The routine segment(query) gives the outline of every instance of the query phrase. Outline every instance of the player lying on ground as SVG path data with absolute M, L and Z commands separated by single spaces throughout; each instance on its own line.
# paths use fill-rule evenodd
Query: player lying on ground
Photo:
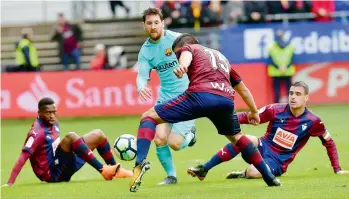
M 284 103 L 267 105 L 259 110 L 259 115 L 262 123 L 269 122 L 265 135 L 260 138 L 253 136 L 248 136 L 253 143 L 258 147 L 261 154 L 271 171 L 276 176 L 280 176 L 286 172 L 288 166 L 294 159 L 297 154 L 305 145 L 311 136 L 319 138 L 325 147 L 335 173 L 340 174 L 348 173 L 348 171 L 342 171 L 339 164 L 336 146 L 330 134 L 326 129 L 320 118 L 306 108 L 306 103 L 308 99 L 309 89 L 307 85 L 303 82 L 296 82 L 290 87 L 289 94 L 289 100 L 288 104 Z M 200 180 L 204 179 L 208 171 L 217 165 L 223 162 L 228 161 L 235 157 L 240 153 L 240 149 L 233 144 L 229 143 L 219 151 L 206 163 L 193 168 L 188 169 L 188 173 L 194 173 Z M 244 171 L 240 172 L 232 172 L 227 177 L 228 179 L 235 178 L 258 178 L 262 177 L 259 171 L 252 165 Z M 250 113 L 244 112 L 238 114 L 240 124 L 250 124 L 248 118 Z
M 4 186 L 12 186 L 26 161 L 30 159 L 32 168 L 35 174 L 41 181 L 50 182 L 56 182 L 69 181 L 74 173 L 78 171 L 86 162 L 96 169 L 107 180 L 111 180 L 115 177 L 131 177 L 133 172 L 120 168 L 120 164 L 115 161 L 107 138 L 101 130 L 96 129 L 87 134 L 82 137 L 73 132 L 69 133 L 60 141 L 60 130 L 58 122 L 56 119 L 56 109 L 55 102 L 50 98 L 42 98 L 38 104 L 38 116 L 29 131 L 20 155 L 12 171 L 7 184 Z M 100 161 L 98 161 L 93 153 L 93 149 L 97 149 L 98 153 L 103 157 L 107 165 L 103 165 Z
M 280 182 L 275 177 L 268 169 L 256 146 L 245 136 L 241 132 L 237 116 L 234 110 L 233 92 L 233 88 L 239 93 L 252 112 L 248 117 L 251 123 L 259 124 L 259 118 L 258 112 L 252 96 L 248 89 L 241 80 L 240 76 L 233 70 L 225 57 L 218 51 L 201 46 L 196 38 L 189 34 L 183 34 L 174 41 L 172 48 L 179 59 L 179 65 L 174 72 L 178 78 L 182 78 L 185 73 L 187 73 L 190 81 L 189 88 L 181 95 L 165 103 L 158 104 L 143 114 L 138 131 L 137 146 L 137 156 L 134 170 L 134 174 L 130 182 L 130 191 L 135 192 L 141 184 L 141 180 L 145 172 L 150 168 L 150 164 L 146 159 L 151 142 L 155 136 L 156 125 L 164 123 L 175 123 L 203 117 L 209 118 L 217 128 L 219 134 L 224 135 L 235 145 L 241 150 L 245 161 L 255 166 L 262 174 L 264 180 L 270 186 L 279 186 Z
M 164 29 L 164 25 L 163 16 L 159 8 L 149 8 L 143 12 L 143 25 L 148 37 L 142 46 L 138 56 L 139 68 L 137 79 L 137 89 L 142 101 L 152 100 L 152 90 L 146 86 L 150 78 L 150 73 L 154 68 L 159 76 L 161 84 L 159 95 L 156 104 L 164 103 L 181 94 L 188 88 L 189 81 L 187 75 L 180 79 L 176 77 L 173 71 L 178 66 L 178 61 L 171 48 L 174 40 L 181 34 Z M 161 124 L 156 127 L 156 132 L 154 140 L 156 147 L 156 153 L 159 160 L 167 174 L 167 177 L 158 185 L 176 184 L 177 182 L 176 172 L 172 158 L 170 147 L 175 151 L 178 151 L 188 146 L 192 146 L 196 143 L 195 132 L 195 125 L 194 120 L 187 121 L 173 124 L 165 123 Z

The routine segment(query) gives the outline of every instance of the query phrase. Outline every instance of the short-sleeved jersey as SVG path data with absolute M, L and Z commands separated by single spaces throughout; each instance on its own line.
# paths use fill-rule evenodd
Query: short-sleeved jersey
M 234 92 L 233 87 L 240 83 L 241 78 L 232 68 L 226 57 L 216 50 L 212 49 L 196 44 L 192 45 L 186 45 L 179 49 L 177 53 L 177 57 L 179 58 L 182 52 L 187 51 L 191 52 L 193 58 L 191 64 L 188 69 L 188 75 L 190 83 L 187 92 L 207 92 L 230 98 L 234 97 Z
M 172 45 L 174 41 L 181 34 L 167 30 L 165 30 L 164 35 L 158 43 L 151 43 L 148 37 L 142 46 L 138 56 L 139 68 L 137 79 L 137 88 L 138 92 L 145 87 L 150 79 L 150 73 L 152 69 L 156 70 L 159 76 L 161 82 L 160 93 L 160 97 L 164 99 L 170 99 L 177 96 L 185 91 L 188 87 L 189 81 L 186 75 L 180 79 L 176 77 L 173 71 L 178 65 L 178 61 L 175 55 L 172 51 Z
M 41 119 L 37 118 L 35 122 L 33 123 L 31 128 L 28 133 L 22 150 L 31 153 L 30 159 L 31 165 L 34 172 L 38 178 L 44 181 L 50 179 L 51 175 L 50 170 L 50 166 L 53 166 L 55 164 L 54 160 L 55 152 L 60 143 L 60 131 L 59 126 L 57 122 L 53 125 L 49 125 L 44 123 Z
M 329 135 L 329 134 L 320 118 L 316 115 L 306 108 L 303 114 L 297 117 L 293 115 L 288 104 L 286 103 L 282 103 L 278 104 L 272 104 L 264 107 L 259 110 L 259 115 L 262 123 L 269 122 L 265 135 L 260 138 L 262 144 L 266 144 L 281 164 L 283 172 L 286 172 L 288 166 L 294 159 L 297 154 L 305 145 L 311 136 L 319 137 L 322 139 L 324 146 L 328 147 L 328 153 L 332 164 L 335 170 L 339 169 L 338 157 L 335 145 L 332 140 L 325 140 L 323 138 Z M 248 124 L 247 113 L 238 113 L 239 122 L 242 124 Z

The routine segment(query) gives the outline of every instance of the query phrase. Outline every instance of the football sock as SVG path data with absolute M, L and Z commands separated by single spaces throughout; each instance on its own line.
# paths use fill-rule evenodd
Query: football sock
M 240 148 L 242 156 L 242 157 L 247 163 L 252 164 L 253 164 L 258 171 L 262 174 L 264 181 L 268 184 L 270 184 L 275 177 L 270 171 L 268 167 L 262 157 L 257 148 L 246 136 L 242 136 L 235 145 Z
M 108 141 L 109 140 L 105 138 L 105 139 L 102 144 L 97 147 L 97 150 L 98 152 L 104 160 L 106 164 L 111 165 L 115 165 L 116 163 L 116 162 L 113 156 L 110 145 Z
M 72 150 L 81 158 L 92 166 L 98 171 L 101 172 L 101 170 L 103 166 L 96 158 L 92 151 L 91 151 L 81 137 L 79 139 L 73 142 L 72 145 Z
M 189 132 L 191 133 L 189 133 L 185 136 L 182 144 L 179 150 L 181 150 L 186 147 L 187 147 L 189 143 L 190 143 L 194 136 L 193 133 Z
M 228 161 L 232 159 L 237 155 L 240 153 L 240 149 L 232 144 L 233 143 L 228 143 L 228 144 L 219 150 L 209 161 L 204 164 L 203 165 L 206 171 L 207 171 L 221 163 L 224 162 Z
M 137 141 L 137 153 L 135 166 L 136 166 L 142 163 L 143 160 L 146 159 L 150 146 L 152 140 L 154 139 L 155 135 L 155 131 L 157 123 L 156 122 L 153 118 L 149 117 L 145 117 L 140 121 L 140 125 L 138 130 Z
M 156 153 L 159 160 L 167 174 L 167 176 L 172 176 L 176 177 L 176 173 L 170 149 L 168 145 L 167 144 L 163 146 L 157 146 L 156 149 Z

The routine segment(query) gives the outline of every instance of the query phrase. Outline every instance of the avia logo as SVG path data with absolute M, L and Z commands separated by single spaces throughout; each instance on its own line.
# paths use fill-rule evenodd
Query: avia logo
M 298 137 L 297 135 L 291 133 L 280 128 L 279 127 L 276 131 L 275 135 L 273 139 L 273 143 L 274 142 L 284 148 L 289 149 L 291 150 L 296 142 Z
M 33 81 L 29 84 L 29 89 L 18 96 L 17 101 L 17 105 L 22 109 L 28 112 L 37 112 L 37 105 L 40 99 L 45 97 L 49 97 L 53 99 L 55 101 L 56 105 L 58 105 L 60 100 L 59 96 L 54 92 L 49 90 L 46 84 L 39 75 L 36 75 Z

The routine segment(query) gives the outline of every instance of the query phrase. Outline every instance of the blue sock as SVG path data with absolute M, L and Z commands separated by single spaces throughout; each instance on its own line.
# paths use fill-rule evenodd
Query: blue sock
M 156 122 L 153 118 L 149 117 L 146 117 L 141 120 L 140 125 L 138 130 L 137 141 L 137 151 L 136 162 L 135 164 L 136 166 L 142 163 L 143 160 L 146 159 L 147 155 L 148 154 L 151 142 L 154 139 L 155 135 L 155 131 L 157 123 Z
M 264 180 L 268 185 L 272 183 L 272 182 L 275 177 L 270 171 L 264 160 L 259 152 L 257 148 L 246 136 L 242 136 L 235 145 L 240 148 L 242 156 L 242 157 L 247 163 L 252 164 L 253 164 L 258 171 L 262 174 Z
M 159 160 L 167 174 L 167 176 L 172 176 L 176 177 L 176 173 L 175 168 L 173 162 L 172 155 L 170 149 L 168 145 L 163 145 L 165 146 L 157 146 L 156 149 L 156 153 Z
M 225 147 L 221 148 L 209 161 L 202 165 L 204 166 L 204 167 L 207 171 L 221 163 L 224 162 L 228 161 L 232 159 L 237 155 L 240 153 L 240 149 L 237 147 L 232 145 L 232 143 L 228 143 Z

